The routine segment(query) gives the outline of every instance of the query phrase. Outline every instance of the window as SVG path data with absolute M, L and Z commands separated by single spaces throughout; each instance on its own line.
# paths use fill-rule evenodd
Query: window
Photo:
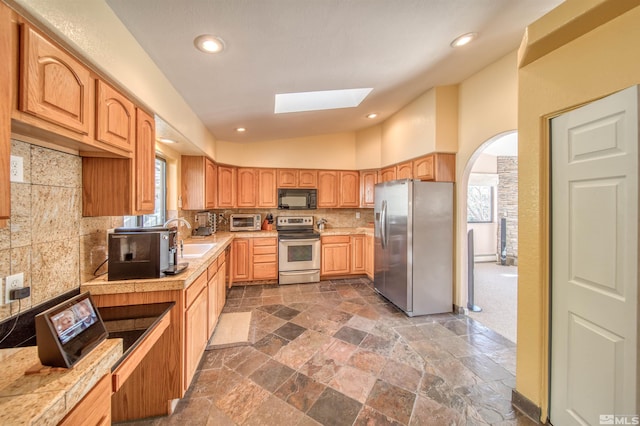
M 468 185 L 468 196 L 467 205 L 468 209 L 467 216 L 468 223 L 488 223 L 493 222 L 494 198 L 494 186 L 476 185 Z
M 166 217 L 166 162 L 164 159 L 156 157 L 155 162 L 155 204 L 154 213 L 152 214 L 136 216 L 124 216 L 124 227 L 142 227 L 161 226 L 165 223 Z

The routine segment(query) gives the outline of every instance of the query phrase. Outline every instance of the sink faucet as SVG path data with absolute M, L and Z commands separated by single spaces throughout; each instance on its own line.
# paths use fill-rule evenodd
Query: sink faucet
M 175 218 L 167 220 L 164 224 L 163 227 L 167 228 L 167 225 L 173 221 L 181 222 L 185 224 L 189 230 L 190 228 L 191 230 L 191 226 L 189 223 L 185 218 L 181 217 L 177 218 Z

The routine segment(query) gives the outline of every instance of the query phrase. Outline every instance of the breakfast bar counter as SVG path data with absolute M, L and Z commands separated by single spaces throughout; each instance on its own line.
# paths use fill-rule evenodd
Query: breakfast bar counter
M 121 339 L 108 339 L 100 344 L 70 369 L 59 369 L 33 374 L 24 374 L 27 370 L 40 365 L 36 346 L 20 348 L 0 350 L 0 359 L 5 368 L 0 379 L 0 425 L 57 425 L 83 398 L 105 375 L 110 374 L 112 365 L 118 361 L 123 352 Z

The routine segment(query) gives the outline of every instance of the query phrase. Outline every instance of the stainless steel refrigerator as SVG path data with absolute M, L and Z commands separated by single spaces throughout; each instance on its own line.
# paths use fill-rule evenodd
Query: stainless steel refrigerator
M 453 273 L 453 184 L 442 182 L 423 182 L 406 179 L 380 183 L 375 186 L 375 259 L 374 286 L 377 291 L 409 316 L 432 314 L 452 311 Z

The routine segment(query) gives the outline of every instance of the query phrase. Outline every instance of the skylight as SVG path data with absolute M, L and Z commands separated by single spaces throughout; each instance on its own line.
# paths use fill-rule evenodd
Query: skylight
M 371 88 L 360 88 L 358 89 L 332 90 L 325 91 L 303 92 L 294 93 L 276 94 L 275 99 L 275 114 L 284 113 L 346 108 L 357 107 L 373 89 Z

